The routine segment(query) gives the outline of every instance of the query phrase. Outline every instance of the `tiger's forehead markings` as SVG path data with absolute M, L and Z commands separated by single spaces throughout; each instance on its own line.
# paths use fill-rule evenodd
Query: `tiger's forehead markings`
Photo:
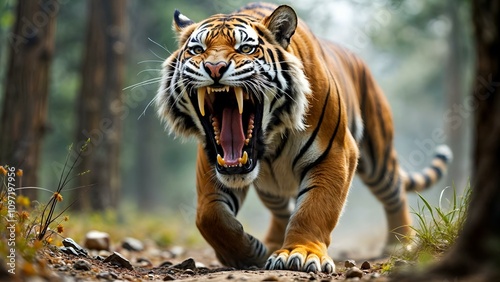
M 223 15 L 221 16 L 215 16 L 204 21 L 193 33 L 189 41 L 188 46 L 191 46 L 199 44 L 206 48 L 207 46 L 207 39 L 213 39 L 221 36 L 233 44 L 236 49 L 241 45 L 244 44 L 258 45 L 259 38 L 257 33 L 252 26 L 252 22 L 256 22 L 254 18 L 250 17 L 241 18 L 240 15 Z

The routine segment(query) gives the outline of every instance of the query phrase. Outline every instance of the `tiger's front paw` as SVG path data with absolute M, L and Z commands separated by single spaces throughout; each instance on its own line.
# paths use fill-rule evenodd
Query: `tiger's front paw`
M 265 268 L 269 270 L 289 270 L 309 272 L 318 272 L 331 273 L 335 272 L 335 265 L 332 259 L 327 254 L 311 250 L 304 246 L 289 249 L 281 249 L 275 252 L 270 256 L 265 265 Z

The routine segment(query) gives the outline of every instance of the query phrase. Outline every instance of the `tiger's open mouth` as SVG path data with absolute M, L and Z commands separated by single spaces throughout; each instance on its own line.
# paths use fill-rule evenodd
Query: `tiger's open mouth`
M 261 130 L 262 112 L 262 104 L 252 95 L 246 92 L 240 87 L 224 86 L 222 85 L 218 87 L 215 86 L 198 88 L 196 95 L 191 95 L 193 105 L 198 105 L 197 109 L 198 115 L 205 130 L 207 141 L 207 150 L 209 154 L 209 159 L 216 163 L 216 168 L 219 173 L 226 174 L 244 174 L 250 172 L 255 168 L 258 151 L 256 148 Z

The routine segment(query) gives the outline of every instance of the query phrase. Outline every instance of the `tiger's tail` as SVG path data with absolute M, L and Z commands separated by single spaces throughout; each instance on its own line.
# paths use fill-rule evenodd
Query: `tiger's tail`
M 452 161 L 453 155 L 451 149 L 446 145 L 441 145 L 435 148 L 435 155 L 430 165 L 425 168 L 419 172 L 414 172 L 408 173 L 402 170 L 401 173 L 403 177 L 403 181 L 404 185 L 406 191 L 413 192 L 417 192 L 422 191 L 430 187 L 441 179 L 446 173 L 448 168 L 448 164 Z

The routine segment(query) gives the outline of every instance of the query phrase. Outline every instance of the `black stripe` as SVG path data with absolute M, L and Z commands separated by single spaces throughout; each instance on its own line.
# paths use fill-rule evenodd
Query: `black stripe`
M 393 214 L 399 211 L 401 208 L 403 204 L 403 202 L 401 201 L 399 201 L 398 205 L 397 205 L 394 207 L 390 209 L 386 208 L 384 208 L 387 213 L 389 214 Z
M 436 159 L 440 159 L 444 162 L 447 163 L 449 160 L 448 156 L 447 156 L 443 154 L 436 154 L 435 157 Z
M 330 95 L 330 91 L 331 87 L 329 83 L 329 85 L 326 96 L 325 100 L 319 120 L 314 130 L 304 146 L 301 149 L 299 153 L 294 159 L 292 163 L 292 168 L 293 170 L 295 166 L 312 144 L 316 138 L 319 131 L 321 127 L 326 111 Z
M 371 161 L 371 171 L 368 172 L 371 178 L 376 168 L 376 164 L 375 151 L 374 149 L 372 139 L 371 141 L 370 136 L 366 136 L 366 139 L 365 137 L 363 138 L 364 142 L 364 146 L 362 147 L 367 147 L 369 158 L 370 163 Z M 366 157 L 363 158 L 366 159 Z
M 232 206 L 230 202 L 225 199 L 217 198 L 218 199 L 214 199 L 209 202 L 209 203 L 220 202 L 221 202 L 227 205 L 232 212 L 236 215 L 235 207 L 233 205 Z
M 397 176 L 393 171 L 392 177 L 390 177 L 389 181 L 384 185 L 383 186 L 378 188 L 378 189 L 375 190 L 371 189 L 375 187 L 376 186 L 371 186 L 367 184 L 371 190 L 373 194 L 377 195 L 378 194 L 382 193 L 387 190 L 391 188 L 393 184 L 394 180 Z M 395 159 L 394 162 L 395 164 Z
M 231 197 L 231 199 L 234 205 L 235 210 L 234 211 L 235 215 L 237 215 L 239 211 L 239 203 L 238 199 L 232 191 L 226 188 L 224 188 L 220 190 Z
M 440 179 L 443 175 L 441 168 L 440 168 L 436 166 L 431 166 L 431 169 L 434 170 L 437 176 L 437 179 Z
M 409 182 L 407 188 L 406 186 L 406 190 L 411 191 L 409 190 L 414 190 L 416 184 L 414 179 L 412 175 L 409 175 Z
M 425 186 L 424 187 L 426 188 L 430 186 L 432 182 L 432 181 L 429 175 L 428 174 L 424 174 L 425 184 L 424 184 Z
M 381 198 L 382 202 L 384 203 L 391 199 L 392 198 L 397 196 L 398 200 L 399 199 L 400 191 L 399 187 L 395 187 L 396 189 L 388 195 L 384 196 L 386 197 Z
M 299 192 L 297 195 L 296 199 L 298 200 L 301 196 L 313 189 L 319 187 L 317 186 L 311 186 L 306 188 L 305 188 L 300 191 Z
M 283 150 L 285 147 L 289 138 L 288 139 L 289 131 L 290 130 L 286 129 L 283 136 L 286 138 L 282 138 L 281 141 L 280 145 L 278 146 L 275 152 L 274 159 L 278 159 L 283 151 Z
M 377 186 L 383 179 L 386 176 L 387 172 L 387 163 L 389 159 L 391 150 L 392 148 L 392 144 L 388 145 L 386 148 L 383 161 L 381 165 L 381 169 L 382 169 L 378 176 L 378 178 L 373 181 L 369 181 L 365 182 L 367 184 L 365 185 L 373 186 Z M 370 174 L 370 178 L 373 178 L 376 170 L 375 167 Z
M 324 152 L 316 160 L 305 167 L 301 174 L 301 178 L 300 179 L 302 180 L 310 169 L 314 167 L 323 161 L 326 157 L 331 149 L 333 145 L 333 141 L 335 138 L 338 131 L 341 119 L 342 106 L 341 103 L 340 94 L 338 90 L 338 86 L 336 85 L 337 94 L 338 106 L 338 114 L 337 121 L 338 121 L 334 131 L 329 141 L 328 146 Z

